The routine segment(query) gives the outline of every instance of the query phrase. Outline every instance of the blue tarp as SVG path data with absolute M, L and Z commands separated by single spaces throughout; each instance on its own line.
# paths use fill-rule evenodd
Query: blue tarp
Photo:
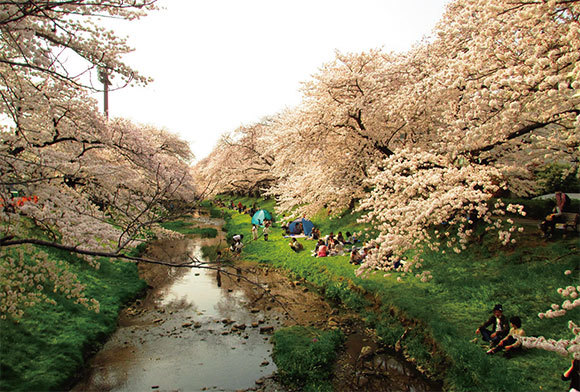
M 272 220 L 272 216 L 271 215 L 267 210 L 261 209 L 256 212 L 253 216 L 250 223 L 255 224 L 260 226 L 263 225 L 264 220 Z
M 310 235 L 313 228 L 314 228 L 314 224 L 309 220 L 305 218 L 299 218 L 290 223 L 288 227 L 290 235 L 291 234 L 301 234 L 303 233 L 308 236 Z M 299 223 L 303 224 L 302 225 L 302 230 L 300 230 L 300 226 Z

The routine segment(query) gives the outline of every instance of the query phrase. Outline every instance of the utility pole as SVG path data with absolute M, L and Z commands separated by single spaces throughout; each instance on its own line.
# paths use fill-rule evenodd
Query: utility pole
M 108 70 L 105 68 L 99 67 L 98 72 L 98 77 L 100 82 L 103 83 L 104 87 L 104 113 L 108 121 L 109 117 L 108 99 L 109 85 L 111 84 L 109 80 L 108 74 Z

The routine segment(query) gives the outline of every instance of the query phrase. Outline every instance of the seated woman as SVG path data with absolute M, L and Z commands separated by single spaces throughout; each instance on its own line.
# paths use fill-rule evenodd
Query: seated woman
M 316 240 L 320 239 L 320 233 L 319 229 L 315 228 L 312 228 L 310 236 L 310 239 Z
M 352 234 L 349 232 L 346 233 L 347 239 L 347 243 L 353 244 L 354 245 L 357 241 L 358 243 L 358 239 L 356 238 L 356 234 Z
M 344 245 L 343 243 L 339 241 L 335 241 L 334 250 L 334 254 L 337 255 L 341 256 L 344 255 Z
M 556 224 L 563 221 L 563 213 L 569 208 L 570 204 L 570 198 L 564 193 L 560 191 L 555 192 L 556 205 L 552 213 L 547 216 L 540 224 L 539 227 L 544 237 L 551 237 L 554 232 Z
M 325 243 L 328 247 L 330 239 L 331 240 L 334 240 L 334 235 L 332 231 L 330 234 L 325 237 Z
M 292 239 L 289 244 L 290 248 L 297 253 L 303 250 L 303 245 L 299 242 L 298 242 L 296 238 L 292 238 Z
M 328 254 L 328 249 L 327 247 L 322 240 L 319 240 L 319 243 L 317 249 L 317 257 L 326 257 Z
M 328 248 L 329 251 L 335 248 L 336 242 L 334 238 L 329 236 L 329 237 L 326 242 L 326 244 Z
M 342 232 L 338 232 L 338 234 L 336 238 L 337 241 L 344 243 L 345 241 L 345 240 L 343 236 Z
M 505 337 L 494 347 L 487 351 L 487 354 L 494 354 L 499 351 L 505 350 L 504 356 L 509 358 L 513 353 L 522 349 L 522 343 L 518 338 L 526 335 L 522 327 L 521 326 L 522 324 L 520 317 L 515 316 L 510 318 L 510 327 L 509 334 Z

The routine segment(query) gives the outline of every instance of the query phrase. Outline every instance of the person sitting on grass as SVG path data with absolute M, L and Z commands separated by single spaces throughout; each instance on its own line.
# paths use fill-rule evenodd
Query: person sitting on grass
M 496 304 L 492 310 L 492 314 L 488 320 L 475 330 L 475 334 L 481 334 L 483 340 L 490 343 L 492 347 L 496 346 L 504 337 L 506 337 L 509 331 L 508 323 L 506 318 L 503 314 L 503 308 L 501 304 Z M 491 326 L 491 330 L 487 328 Z
M 299 242 L 298 242 L 296 238 L 292 238 L 292 239 L 289 244 L 290 248 L 297 253 L 303 250 L 303 245 Z
M 334 252 L 335 254 L 340 256 L 344 255 L 344 244 L 340 241 L 336 241 L 335 244 L 334 248 Z
M 336 245 L 336 240 L 331 236 L 330 235 L 326 242 L 326 245 L 328 249 L 328 252 L 333 252 Z
M 346 232 L 346 243 L 352 244 L 354 245 L 357 241 L 358 243 L 358 239 L 357 239 L 355 234 L 351 234 L 350 232 Z
M 328 254 L 328 249 L 324 242 L 325 241 L 319 240 L 318 246 L 317 249 L 317 257 L 326 257 Z
M 522 327 L 522 323 L 520 317 L 515 316 L 510 318 L 510 329 L 509 334 L 505 337 L 494 347 L 487 351 L 487 354 L 494 354 L 499 351 L 505 350 L 504 356 L 508 358 L 512 356 L 514 352 L 521 351 L 522 347 L 522 343 L 518 338 L 526 335 Z
M 320 238 L 320 232 L 318 228 L 312 228 L 311 233 L 309 238 L 315 240 L 321 239 Z
M 362 258 L 356 247 L 353 247 L 351 250 L 349 263 L 356 265 L 360 265 L 362 260 Z

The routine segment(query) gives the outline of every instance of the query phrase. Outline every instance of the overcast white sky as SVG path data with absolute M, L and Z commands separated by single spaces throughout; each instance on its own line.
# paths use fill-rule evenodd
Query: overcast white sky
M 324 63 L 333 59 L 335 51 L 357 52 L 380 47 L 387 51 L 405 51 L 430 32 L 443 13 L 450 0 L 244 0 L 159 0 L 158 5 L 164 8 L 137 22 L 131 22 L 126 33 L 135 51 L 125 59 L 143 74 L 153 78 L 154 82 L 144 88 L 129 88 L 109 93 L 109 109 L 111 117 L 125 117 L 139 123 L 153 124 L 176 133 L 189 142 L 198 161 L 209 154 L 221 134 L 293 106 L 300 102 L 300 82 L 305 81 Z M 123 28 L 117 31 L 123 36 Z

